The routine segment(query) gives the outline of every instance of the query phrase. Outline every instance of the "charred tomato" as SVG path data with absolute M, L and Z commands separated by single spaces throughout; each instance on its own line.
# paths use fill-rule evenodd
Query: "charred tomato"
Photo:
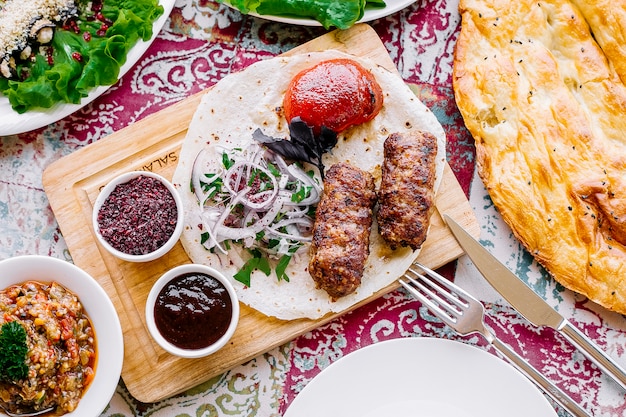
M 313 129 L 314 134 L 319 135 L 323 126 L 337 133 L 341 132 L 351 126 L 360 124 L 373 119 L 383 106 L 382 90 L 372 74 L 356 61 L 349 59 L 339 58 L 320 62 L 316 65 L 300 72 L 290 82 L 283 101 L 283 106 L 286 119 L 291 121 L 298 116 Z

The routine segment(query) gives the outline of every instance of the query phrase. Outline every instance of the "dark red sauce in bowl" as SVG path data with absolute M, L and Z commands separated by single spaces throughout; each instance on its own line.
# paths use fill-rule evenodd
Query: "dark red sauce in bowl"
M 232 302 L 225 286 L 215 277 L 202 273 L 187 273 L 174 278 L 162 288 L 157 297 L 154 307 L 155 324 L 162 336 L 171 343 L 183 349 L 198 349 L 206 347 L 218 341 L 226 332 L 230 324 L 232 316 Z
M 225 345 L 233 335 L 239 320 L 239 304 L 234 288 L 228 279 L 218 271 L 205 265 L 193 264 L 186 264 L 174 268 L 164 274 L 152 287 L 146 305 L 146 320 L 150 333 L 155 341 L 168 352 L 178 356 L 192 358 L 205 356 L 216 351 Z
M 116 249 L 125 253 L 133 255 L 141 255 L 153 252 L 165 244 L 174 232 L 177 221 L 177 206 L 173 195 L 159 179 L 152 177 L 140 175 L 122 184 L 118 184 L 104 201 L 98 212 L 98 224 L 100 232 L 105 240 Z

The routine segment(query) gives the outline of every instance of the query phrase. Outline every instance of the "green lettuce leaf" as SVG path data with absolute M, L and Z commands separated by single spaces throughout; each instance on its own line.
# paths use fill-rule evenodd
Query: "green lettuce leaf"
M 260 15 L 289 16 L 304 18 L 310 18 L 318 21 L 327 29 L 334 27 L 341 29 L 346 29 L 350 27 L 363 17 L 366 7 L 385 7 L 384 0 L 373 0 L 369 1 L 363 0 L 227 0 L 234 7 L 244 13 L 254 12 Z
M 126 59 L 127 43 L 123 36 L 118 35 L 108 38 L 89 54 L 89 59 L 83 69 L 81 76 L 76 85 L 77 90 L 87 92 L 100 85 L 113 85 L 117 80 L 120 68 L 124 63 Z

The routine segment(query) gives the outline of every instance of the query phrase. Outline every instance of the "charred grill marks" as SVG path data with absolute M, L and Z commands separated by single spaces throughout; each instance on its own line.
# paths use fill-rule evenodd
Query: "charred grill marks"
M 379 206 L 377 216 L 379 232 L 392 249 L 403 246 L 407 246 L 414 250 L 420 248 L 426 238 L 434 205 L 435 160 L 437 152 L 437 139 L 428 132 L 416 131 L 408 134 L 393 133 L 387 138 L 384 145 L 384 157 L 381 182 L 378 198 Z
M 334 300 L 354 292 L 361 282 L 366 260 L 369 254 L 369 238 L 373 217 L 373 207 L 376 201 L 374 179 L 370 174 L 346 163 L 339 163 L 334 165 L 327 171 L 324 186 L 324 190 L 317 208 L 311 248 L 311 258 L 309 264 L 309 271 L 317 287 L 326 291 Z

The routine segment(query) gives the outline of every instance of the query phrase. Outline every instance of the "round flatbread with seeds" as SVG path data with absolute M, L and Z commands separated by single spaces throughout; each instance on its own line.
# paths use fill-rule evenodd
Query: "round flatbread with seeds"
M 626 31 L 626 1 L 554 0 L 524 0 L 513 2 L 501 0 L 461 0 L 462 27 L 456 50 L 453 81 L 456 100 L 467 127 L 476 141 L 478 171 L 492 200 L 506 222 L 531 254 L 559 283 L 614 311 L 626 314 L 626 288 L 623 284 L 626 261 L 626 142 L 624 134 L 626 130 L 626 59 L 623 36 Z

